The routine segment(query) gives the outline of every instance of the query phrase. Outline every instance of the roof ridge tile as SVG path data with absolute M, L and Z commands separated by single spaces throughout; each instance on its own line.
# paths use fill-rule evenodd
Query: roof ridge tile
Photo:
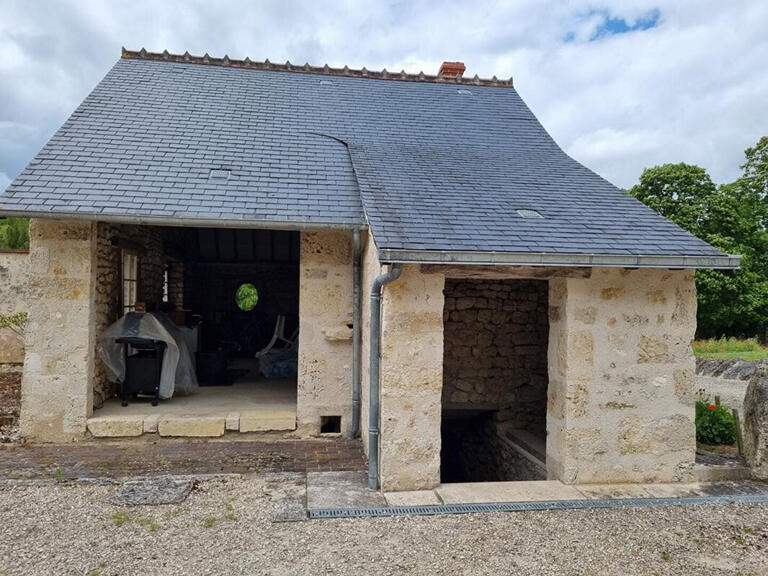
M 313 66 L 308 63 L 297 66 L 288 61 L 284 64 L 271 63 L 268 58 L 261 62 L 252 60 L 248 57 L 241 59 L 231 59 L 225 54 L 222 58 L 212 57 L 207 52 L 202 56 L 195 56 L 186 51 L 182 54 L 170 53 L 167 49 L 160 53 L 147 51 L 143 46 L 139 51 L 129 50 L 123 47 L 120 56 L 125 59 L 130 59 L 184 63 L 264 70 L 343 76 L 385 80 L 476 85 L 496 87 L 513 87 L 513 79 L 505 80 L 499 80 L 495 75 L 491 79 L 481 78 L 476 75 L 472 78 L 456 77 L 448 77 L 440 74 L 434 75 L 428 75 L 421 71 L 417 74 L 407 73 L 403 70 L 399 73 L 389 73 L 386 68 L 379 71 L 368 70 L 367 68 L 357 69 L 350 68 L 346 65 L 342 68 L 331 68 L 327 63 L 322 66 Z

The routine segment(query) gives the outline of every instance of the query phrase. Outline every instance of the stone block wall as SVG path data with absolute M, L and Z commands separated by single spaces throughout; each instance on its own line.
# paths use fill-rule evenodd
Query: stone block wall
M 121 288 L 120 283 L 120 265 L 121 247 L 115 243 L 120 240 L 127 241 L 139 248 L 138 269 L 138 300 L 144 302 L 161 302 L 164 279 L 165 257 L 160 227 L 97 223 L 97 250 L 95 298 L 95 328 L 97 336 L 121 316 L 120 301 Z M 93 400 L 95 408 L 101 407 L 104 401 L 114 395 L 116 390 L 115 385 L 107 380 L 106 370 L 100 358 L 96 356 L 93 387 Z
M 689 270 L 625 269 L 594 269 L 591 278 L 558 278 L 550 280 L 550 319 L 547 460 L 548 477 L 570 483 L 607 482 L 662 482 L 691 480 L 695 454 L 694 404 L 695 398 L 694 372 L 695 362 L 691 347 L 696 325 L 696 297 L 693 272 Z
M 401 277 L 384 288 L 382 303 L 381 366 L 381 437 L 380 462 L 381 486 L 383 490 L 412 490 L 433 488 L 440 483 L 441 415 L 441 401 L 443 377 L 443 292 L 445 277 L 441 274 L 422 274 L 418 265 L 404 265 Z
M 546 422 L 548 322 L 548 282 L 539 280 L 513 280 L 447 279 L 445 284 L 444 341 L 443 404 L 457 406 L 478 406 L 498 411 L 496 420 L 509 423 L 514 428 L 525 428 L 544 437 Z
M 26 331 L 26 355 L 23 373 L 20 424 L 22 436 L 29 440 L 44 442 L 68 441 L 81 438 L 86 430 L 86 420 L 92 411 L 91 381 L 93 374 L 95 341 L 94 318 L 96 259 L 96 224 L 87 222 L 32 219 L 30 223 L 30 244 L 28 290 L 29 319 Z
M 443 299 L 444 276 L 440 274 L 423 275 L 417 265 L 406 265 L 399 279 L 385 287 L 383 291 L 381 329 L 380 400 L 381 404 L 379 466 L 382 489 L 399 491 L 432 488 L 440 483 L 442 364 L 443 358 Z M 370 294 L 374 279 L 384 271 L 377 257 L 375 244 L 370 234 L 363 244 L 361 289 L 362 295 L 362 386 L 361 435 L 366 455 L 368 449 L 370 371 Z
M 352 379 L 353 260 L 352 233 L 339 231 L 317 231 L 301 233 L 299 308 L 299 349 L 297 415 L 297 431 L 303 435 L 316 435 L 320 433 L 321 416 L 341 416 L 341 433 L 348 434 L 351 423 Z

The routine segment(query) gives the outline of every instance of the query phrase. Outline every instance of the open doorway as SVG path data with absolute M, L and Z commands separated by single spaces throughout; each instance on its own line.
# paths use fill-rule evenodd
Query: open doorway
M 169 334 L 188 349 L 199 386 L 190 395 L 176 387 L 171 397 L 160 396 L 159 406 L 153 406 L 144 395 L 134 395 L 123 407 L 116 397 L 118 386 L 105 381 L 104 370 L 97 370 L 94 386 L 94 406 L 103 405 L 93 417 L 132 417 L 134 422 L 144 417 L 144 432 L 151 432 L 167 418 L 186 418 L 190 425 L 167 435 L 216 435 L 220 432 L 202 434 L 202 429 L 216 419 L 216 429 L 242 432 L 296 429 L 298 342 L 300 234 L 295 231 L 100 225 L 99 269 L 103 271 L 98 299 L 99 315 L 97 329 L 101 332 L 128 312 L 145 311 L 169 325 Z
M 446 279 L 444 319 L 444 364 L 443 368 L 441 478 L 442 483 L 546 479 L 545 452 L 548 373 L 548 282 L 539 280 Z

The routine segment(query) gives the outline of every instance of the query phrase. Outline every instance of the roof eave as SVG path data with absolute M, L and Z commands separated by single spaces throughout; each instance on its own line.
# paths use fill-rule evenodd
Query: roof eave
M 261 229 L 298 231 L 303 230 L 367 230 L 367 226 L 364 222 L 354 223 L 346 223 L 315 221 L 277 221 L 242 219 L 173 217 L 169 216 L 143 216 L 124 214 L 105 214 L 70 212 L 42 212 L 23 210 L 11 210 L 0 208 L 0 217 L 17 217 L 65 220 L 93 221 L 122 224 L 183 227 Z
M 383 263 L 457 264 L 523 266 L 574 267 L 664 268 L 733 270 L 740 267 L 741 255 L 706 256 L 682 255 L 631 255 L 552 253 L 530 253 L 455 251 L 409 250 L 379 249 L 379 260 Z

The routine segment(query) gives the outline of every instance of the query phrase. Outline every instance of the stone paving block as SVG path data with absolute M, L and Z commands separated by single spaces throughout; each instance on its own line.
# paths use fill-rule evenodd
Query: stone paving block
M 307 477 L 307 486 L 306 493 L 308 509 L 375 507 L 381 507 L 386 506 L 386 501 L 382 493 L 367 488 L 367 472 L 308 472 Z
M 438 505 L 442 503 L 435 492 L 432 490 L 422 490 L 420 491 L 388 492 L 384 494 L 386 501 L 389 506 L 411 506 L 434 505 Z
M 152 415 L 144 416 L 144 433 L 158 433 L 158 425 L 161 415 L 159 414 Z
M 122 417 L 92 418 L 88 419 L 87 424 L 88 431 L 95 437 L 127 437 L 140 436 L 143 432 L 144 419 L 140 416 L 127 416 Z
M 158 476 L 156 477 L 139 479 L 126 481 L 112 496 L 110 500 L 113 504 L 133 506 L 140 505 L 151 505 L 174 504 L 182 502 L 189 494 L 194 484 L 194 480 L 189 477 Z
M 489 482 L 444 484 L 434 490 L 445 504 L 509 502 L 544 501 L 553 500 L 577 500 L 586 498 L 575 487 L 566 485 L 558 481 L 521 481 L 517 482 Z
M 248 410 L 240 412 L 239 431 L 242 432 L 280 431 L 293 430 L 296 428 L 296 416 L 294 412 L 266 411 L 259 411 Z
M 185 417 L 181 416 L 179 417 L 162 417 L 158 424 L 158 433 L 162 436 L 193 437 L 213 437 L 222 436 L 225 431 L 225 417 L 219 417 L 189 416 Z
M 308 519 L 307 510 L 302 499 L 297 496 L 291 495 L 283 498 L 277 501 L 275 507 L 273 514 L 273 522 L 288 522 L 303 521 Z
M 238 431 L 240 427 L 240 412 L 231 412 L 226 416 L 225 429 L 228 431 Z

